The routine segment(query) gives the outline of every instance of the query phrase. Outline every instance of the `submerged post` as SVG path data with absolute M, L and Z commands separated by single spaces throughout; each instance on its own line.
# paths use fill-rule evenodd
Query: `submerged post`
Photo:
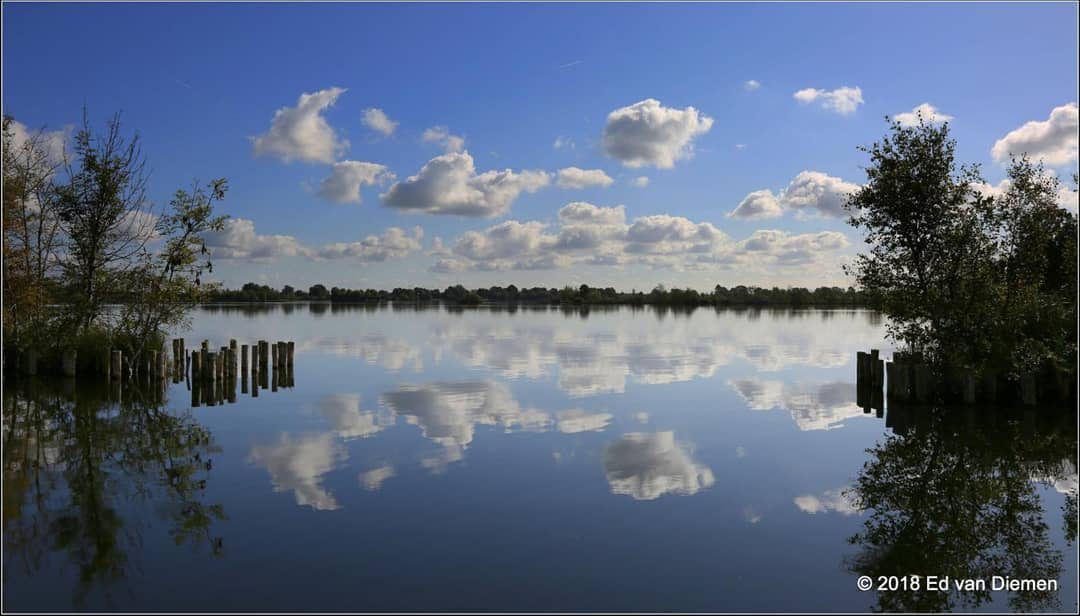
M 110 370 L 111 380 L 118 381 L 121 379 L 122 371 L 122 351 L 117 349 L 111 350 L 110 363 Z
M 76 376 L 77 356 L 77 351 L 74 349 L 65 349 L 62 354 L 61 367 L 63 376 L 68 377 L 72 377 Z

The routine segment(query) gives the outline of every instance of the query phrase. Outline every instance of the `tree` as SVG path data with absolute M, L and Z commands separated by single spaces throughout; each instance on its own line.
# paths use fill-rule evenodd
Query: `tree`
M 138 136 L 126 137 L 122 133 L 119 115 L 114 115 L 101 135 L 93 131 L 84 112 L 83 126 L 74 136 L 74 153 L 78 168 L 68 170 L 71 181 L 60 189 L 59 212 L 66 241 L 61 261 L 67 281 L 73 293 L 70 309 L 75 326 L 84 331 L 101 317 L 108 290 L 117 288 L 123 274 L 139 263 L 147 241 L 151 238 L 154 223 L 145 194 L 147 176 Z
M 310 297 L 314 299 L 325 299 L 329 294 L 325 286 L 321 284 L 317 284 L 310 287 L 308 292 Z
M 223 230 L 227 216 L 214 216 L 214 202 L 224 199 L 228 182 L 222 178 L 209 182 L 204 188 L 196 182 L 190 191 L 177 190 L 170 204 L 170 211 L 157 219 L 154 232 L 164 243 L 160 252 L 154 253 L 144 248 L 139 255 L 137 264 L 121 275 L 129 296 L 123 305 L 117 329 L 133 357 L 137 360 L 148 346 L 160 344 L 163 331 L 185 325 L 188 312 L 193 305 L 208 298 L 210 289 L 201 280 L 202 274 L 213 269 L 204 237 L 205 233 Z
M 859 255 L 847 269 L 873 304 L 889 316 L 888 334 L 935 363 L 973 364 L 988 356 L 991 347 L 985 329 L 993 309 L 995 289 L 992 264 L 993 247 L 978 214 L 985 199 L 974 190 L 982 181 L 977 167 L 958 166 L 955 159 L 955 141 L 949 137 L 948 123 L 932 126 L 921 119 L 917 126 L 905 126 L 892 121 L 888 137 L 862 150 L 870 155 L 866 184 L 850 196 L 845 206 L 850 213 L 848 223 L 862 231 L 870 252 Z
M 16 348 L 33 343 L 31 339 L 48 337 L 48 304 L 55 299 L 50 294 L 50 277 L 55 273 L 59 233 L 58 203 L 54 178 L 57 171 L 64 163 L 63 143 L 58 145 L 42 129 L 28 135 L 11 117 L 5 116 L 3 122 L 3 247 L 4 333 Z

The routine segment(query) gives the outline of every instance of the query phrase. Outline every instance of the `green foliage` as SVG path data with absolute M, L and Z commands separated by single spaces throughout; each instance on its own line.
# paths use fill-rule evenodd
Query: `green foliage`
M 937 365 L 992 365 L 1014 373 L 1033 368 L 1045 358 L 1076 364 L 1076 274 L 1076 216 L 1057 206 L 1057 180 L 1023 158 L 1014 161 L 1009 170 L 1010 185 L 1004 196 L 988 197 L 975 190 L 983 182 L 977 167 L 958 165 L 947 123 L 938 127 L 922 122 L 913 128 L 893 122 L 885 139 L 863 150 L 870 155 L 866 184 L 848 200 L 849 223 L 863 232 L 869 251 L 859 255 L 848 269 L 871 304 L 889 316 L 888 334 Z

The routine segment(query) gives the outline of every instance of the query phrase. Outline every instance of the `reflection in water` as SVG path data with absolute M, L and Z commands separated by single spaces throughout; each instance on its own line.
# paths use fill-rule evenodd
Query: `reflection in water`
M 718 368 L 743 360 L 760 371 L 776 371 L 795 364 L 823 368 L 847 365 L 858 346 L 879 338 L 878 325 L 870 322 L 865 313 L 793 312 L 766 313 L 736 312 L 721 313 L 735 324 L 719 319 L 678 319 L 664 322 L 628 319 L 626 314 L 618 315 L 624 320 L 610 319 L 608 328 L 588 327 L 570 320 L 533 320 L 509 317 L 437 321 L 432 334 L 437 357 L 448 351 L 470 366 L 483 366 L 509 378 L 542 379 L 557 370 L 558 387 L 574 397 L 624 392 L 628 379 L 637 384 L 659 385 L 713 377 Z M 849 321 L 845 327 L 818 327 L 816 321 L 839 319 Z
M 209 432 L 189 415 L 168 411 L 161 389 L 144 390 L 129 384 L 110 388 L 94 383 L 56 382 L 31 378 L 5 382 L 3 406 L 4 469 L 3 473 L 4 565 L 5 579 L 13 566 L 32 576 L 51 553 L 65 554 L 78 568 L 78 581 L 72 602 L 81 606 L 93 591 L 103 593 L 103 602 L 110 603 L 113 589 L 123 586 L 128 570 L 139 567 L 137 558 L 141 536 L 139 518 L 132 509 L 149 509 L 169 523 L 169 533 L 176 544 L 205 545 L 214 556 L 222 555 L 223 541 L 210 533 L 215 520 L 225 519 L 223 507 L 202 501 L 212 466 L 211 454 L 219 452 Z
M 846 492 L 844 487 L 825 491 L 822 495 L 807 494 L 796 497 L 793 502 L 803 512 L 813 514 L 828 512 L 834 512 L 846 515 L 858 514 L 860 510 L 852 500 L 850 492 Z
M 365 472 L 360 473 L 359 478 L 360 485 L 366 490 L 371 491 L 376 491 L 380 489 L 385 481 L 395 476 L 396 473 L 394 467 L 390 465 L 384 465 L 384 466 Z
M 676 443 L 673 431 L 652 433 L 628 433 L 609 445 L 604 452 L 604 465 L 607 478 L 613 493 L 630 495 L 637 500 L 653 500 L 667 493 L 692 495 L 712 485 L 715 481 L 713 473 L 708 467 L 694 462 L 686 445 Z
M 317 510 L 334 510 L 339 508 L 337 501 L 321 484 L 321 476 L 333 470 L 347 458 L 347 453 L 334 434 L 308 434 L 295 438 L 282 432 L 277 443 L 253 446 L 249 458 L 250 462 L 268 470 L 275 492 L 293 491 L 298 505 L 311 507 Z
M 459 383 L 439 383 L 419 385 L 401 385 L 398 390 L 383 394 L 381 401 L 395 413 L 404 417 L 408 424 L 419 425 L 425 437 L 449 449 L 460 449 L 472 442 L 476 425 L 501 425 L 508 432 L 516 428 L 527 431 L 543 430 L 552 423 L 549 413 L 535 409 L 522 409 L 512 395 L 506 384 L 495 382 L 463 382 Z
M 870 510 L 862 531 L 849 538 L 861 550 L 849 559 L 850 570 L 861 575 L 906 575 L 916 572 L 948 576 L 952 579 L 990 579 L 994 574 L 1019 579 L 1060 578 L 1063 554 L 1052 545 L 1037 485 L 1070 480 L 1065 474 L 1076 468 L 1077 442 L 1073 416 L 1028 411 L 1016 417 L 986 409 L 951 409 L 943 410 L 909 409 L 893 405 L 887 421 L 896 431 L 868 451 L 870 455 L 849 494 L 859 508 Z M 876 609 L 891 611 L 941 611 L 977 608 L 990 600 L 989 591 L 942 592 L 921 590 L 878 593 Z M 1018 592 L 1008 595 L 1009 607 L 1014 610 L 1060 609 L 1056 592 Z M 1067 496 L 1065 509 L 1067 541 L 1075 540 L 1076 491 Z
M 613 417 L 610 413 L 592 413 L 579 409 L 573 409 L 557 413 L 557 427 L 560 432 L 567 433 L 575 433 L 591 431 L 603 431 L 608 425 Z
M 856 403 L 856 387 L 853 383 L 836 382 L 817 385 L 794 384 L 776 380 L 742 379 L 728 382 L 730 386 L 745 400 L 749 408 L 756 410 L 770 410 L 775 409 L 788 410 L 800 430 L 827 430 L 844 426 L 844 420 L 866 416 Z
M 361 407 L 361 398 L 359 394 L 342 393 L 325 396 L 319 403 L 319 412 L 338 436 L 346 440 L 354 438 L 366 438 L 394 425 L 396 419 L 391 415 L 377 415 L 374 411 L 362 412 Z

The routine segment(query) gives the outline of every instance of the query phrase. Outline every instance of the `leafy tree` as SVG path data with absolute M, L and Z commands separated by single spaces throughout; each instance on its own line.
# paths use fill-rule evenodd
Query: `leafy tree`
M 138 136 L 127 137 L 122 133 L 119 115 L 113 116 L 102 133 L 94 132 L 84 112 L 83 126 L 74 136 L 75 169 L 69 169 L 70 181 L 60 189 L 59 211 L 66 242 L 61 260 L 67 280 L 73 293 L 70 311 L 76 327 L 85 331 L 101 317 L 109 292 L 120 287 L 121 278 L 130 268 L 139 264 L 146 244 L 152 235 L 153 223 L 145 193 L 147 174 Z
M 124 287 L 130 295 L 129 300 L 123 304 L 117 330 L 127 342 L 128 350 L 137 361 L 148 345 L 158 345 L 164 331 L 186 325 L 189 308 L 208 297 L 208 286 L 201 282 L 202 274 L 213 270 L 204 237 L 206 233 L 223 229 L 227 216 L 214 216 L 214 202 L 223 200 L 227 189 L 227 181 L 222 178 L 209 182 L 204 188 L 196 182 L 190 191 L 178 190 L 170 203 L 170 211 L 158 218 L 155 227 L 155 235 L 163 241 L 163 248 L 157 254 L 144 249 L 140 254 L 136 265 L 123 273 Z
M 1022 157 L 1009 168 L 1010 187 L 1004 196 L 988 196 L 978 189 L 984 183 L 976 166 L 958 165 L 947 122 L 937 127 L 921 120 L 917 127 L 891 122 L 888 136 L 863 150 L 870 156 L 866 183 L 846 202 L 850 224 L 863 232 L 868 249 L 847 268 L 872 304 L 888 315 L 888 334 L 939 366 L 966 365 L 977 367 L 992 364 L 1014 373 L 1030 369 L 1048 356 L 1075 364 L 1076 276 L 1076 217 L 1057 205 L 1057 181 Z
M 4 116 L 3 121 L 3 254 L 4 333 L 13 347 L 18 348 L 49 337 L 47 305 L 55 299 L 50 293 L 50 277 L 55 273 L 58 244 L 60 240 L 57 195 L 53 177 L 64 163 L 62 147 L 58 153 L 43 129 L 28 135 L 17 134 L 17 127 L 12 117 Z

